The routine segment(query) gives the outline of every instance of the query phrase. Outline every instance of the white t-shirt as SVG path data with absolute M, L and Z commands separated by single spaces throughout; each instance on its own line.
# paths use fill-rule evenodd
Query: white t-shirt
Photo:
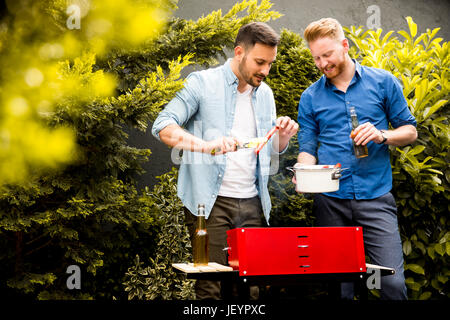
M 221 187 L 218 195 L 223 196 L 237 198 L 250 198 L 256 196 L 258 193 L 256 186 L 256 166 L 257 160 L 253 149 L 239 149 L 238 151 L 227 153 L 226 167 Z M 235 113 L 234 117 L 233 126 L 230 135 L 236 138 L 243 143 L 257 136 L 256 123 L 254 112 L 251 101 L 251 96 L 253 87 L 242 93 L 237 92 Z

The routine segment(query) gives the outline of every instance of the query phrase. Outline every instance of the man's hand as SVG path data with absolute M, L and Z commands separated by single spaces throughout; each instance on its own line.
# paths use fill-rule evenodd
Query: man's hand
M 166 127 L 159 133 L 161 140 L 166 144 L 172 147 L 193 152 L 201 152 L 214 155 L 218 155 L 237 150 L 237 145 L 241 145 L 237 139 L 232 137 L 223 137 L 210 141 L 206 141 L 189 133 L 179 126 L 175 124 L 171 124 Z
M 300 152 L 297 158 L 297 164 L 295 165 L 314 165 L 317 163 L 317 159 L 312 155 L 306 152 Z M 298 184 L 297 183 L 296 176 L 295 172 L 291 180 L 294 185 Z M 296 191 L 299 193 L 302 193 L 300 192 Z
M 380 143 L 383 141 L 383 137 L 381 133 L 372 123 L 368 122 L 367 122 L 360 125 L 355 129 L 352 132 L 350 137 L 354 140 L 356 145 L 367 145 L 370 141 L 374 141 L 376 143 Z
M 285 149 L 289 142 L 290 138 L 298 132 L 299 126 L 295 121 L 291 119 L 287 116 L 283 116 L 276 119 L 276 124 L 279 128 L 278 132 L 274 139 L 274 150 L 279 152 Z M 276 150 L 276 146 L 278 146 L 278 150 Z
M 280 137 L 280 139 L 287 138 L 288 140 L 298 132 L 299 126 L 294 120 L 290 119 L 290 117 L 286 116 L 281 116 L 283 117 L 279 117 L 276 121 L 276 125 L 280 128 L 278 133 Z
M 403 146 L 414 142 L 417 138 L 417 132 L 416 128 L 412 125 L 404 125 L 399 127 L 392 130 L 385 130 L 384 133 L 387 139 L 386 144 L 396 146 Z M 359 144 L 365 145 L 369 142 L 372 141 L 378 144 L 384 140 L 381 131 L 377 129 L 374 125 L 368 122 L 362 124 L 355 129 L 350 136 L 355 142 L 358 146 Z
M 228 152 L 233 152 L 237 150 L 237 146 L 241 144 L 236 138 L 232 137 L 222 137 L 217 139 L 210 141 L 205 142 L 203 147 L 202 150 L 203 153 L 208 153 L 212 155 L 219 155 L 224 154 Z

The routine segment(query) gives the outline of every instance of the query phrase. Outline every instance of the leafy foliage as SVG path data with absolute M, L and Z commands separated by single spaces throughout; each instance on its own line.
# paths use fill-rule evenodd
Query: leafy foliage
M 20 0 L 7 3 L 7 12 L 2 18 L 0 32 L 0 185 L 24 182 L 37 171 L 59 170 L 76 158 L 76 132 L 62 122 L 57 126 L 48 126 L 45 116 L 59 106 L 74 107 L 72 112 L 80 111 L 79 107 L 91 101 L 112 96 L 115 90 L 115 80 L 113 76 L 100 70 L 93 72 L 82 68 L 92 66 L 81 62 L 87 53 L 93 55 L 104 55 L 111 50 L 120 47 L 122 51 L 130 50 L 141 45 L 144 41 L 154 39 L 165 22 L 168 9 L 163 4 L 168 0 L 121 0 L 112 2 L 107 0 L 80 1 L 75 2 L 80 22 L 78 29 L 69 29 L 70 21 L 72 16 L 68 16 L 70 1 L 53 0 L 49 1 Z
M 137 298 L 140 299 L 194 299 L 193 284 L 194 280 L 187 280 L 185 276 L 174 271 L 171 266 L 172 263 L 187 262 L 192 261 L 191 248 L 189 236 L 186 226 L 184 224 L 184 215 L 183 206 L 177 195 L 176 180 L 178 171 L 174 167 L 171 171 L 159 177 L 160 183 L 155 186 L 152 193 L 148 195 L 153 198 L 158 208 L 157 218 L 161 227 L 158 234 L 157 243 L 157 254 L 155 258 L 150 258 L 150 265 L 146 268 L 140 260 L 139 255 L 136 256 L 135 265 L 129 268 L 124 283 L 129 299 Z
M 54 58 L 53 75 L 66 91 L 41 88 L 45 92 L 51 92 L 54 105 L 39 116 L 39 124 L 52 132 L 53 128 L 69 128 L 73 134 L 76 150 L 70 152 L 71 160 L 65 167 L 54 170 L 37 167 L 27 176 L 27 180 L 19 184 L 4 184 L 0 190 L 0 242 L 5 249 L 0 253 L 2 277 L 1 285 L 2 293 L 19 295 L 23 294 L 41 299 L 106 298 L 122 294 L 121 280 L 124 276 L 127 261 L 139 251 L 142 256 L 149 256 L 153 253 L 156 222 L 155 217 L 155 205 L 151 197 L 136 190 L 136 176 L 142 172 L 141 164 L 151 155 L 150 150 L 133 148 L 128 145 L 127 126 L 145 131 L 148 121 L 157 113 L 164 102 L 170 100 L 183 84 L 179 73 L 189 63 L 189 57 L 176 59 L 168 64 L 166 74 L 159 69 L 144 75 L 135 88 L 117 97 L 113 97 L 115 84 L 112 76 L 96 66 L 96 53 L 87 43 L 86 47 L 93 50 L 81 52 L 72 60 L 62 56 Z M 66 287 L 66 268 L 72 264 L 79 265 L 83 273 L 83 291 L 71 293 Z M 51 30 L 59 22 L 51 19 L 47 21 Z M 49 10 L 56 10 L 60 6 L 51 2 Z M 44 154 L 53 145 L 50 139 L 48 148 L 43 149 Z M 108 18 L 114 19 L 117 11 L 113 12 Z M 41 12 L 34 7 L 25 7 L 31 9 Z M 114 4 L 108 3 L 110 10 Z M 126 5 L 127 10 L 133 6 Z
M 171 98 L 182 85 L 179 73 L 188 62 L 178 60 L 171 63 L 169 74 L 163 75 L 159 70 L 142 80 L 134 90 L 116 98 L 93 101 L 82 108 L 83 112 L 74 112 L 74 108 L 65 105 L 54 111 L 49 117 L 49 124 L 55 126 L 62 123 L 71 127 L 77 132 L 78 160 L 61 172 L 40 176 L 22 186 L 5 186 L 0 197 L 0 207 L 3 213 L 0 222 L 2 233 L 8 239 L 6 247 L 17 249 L 2 252 L 4 261 L 15 261 L 14 277 L 8 281 L 8 286 L 21 289 L 28 273 L 40 273 L 30 271 L 39 266 L 26 259 L 32 252 L 36 259 L 40 258 L 46 261 L 43 248 L 50 247 L 57 252 L 54 263 L 59 266 L 45 266 L 49 269 L 36 268 L 47 274 L 53 268 L 57 268 L 57 273 L 61 274 L 61 268 L 73 263 L 84 265 L 87 272 L 95 275 L 98 268 L 109 269 L 117 259 L 126 259 L 132 246 L 138 243 L 137 237 L 148 240 L 153 237 L 151 226 L 155 224 L 154 215 L 154 204 L 148 196 L 137 192 L 135 178 L 142 170 L 140 164 L 147 160 L 150 154 L 149 150 L 132 148 L 127 145 L 127 135 L 124 131 L 125 125 L 144 130 L 151 115 L 157 113 L 160 103 Z M 92 65 L 93 59 L 80 59 L 78 63 Z M 65 72 L 78 72 L 78 68 L 71 68 Z M 86 73 L 92 72 L 90 67 L 83 67 Z M 3 274 L 11 274 L 12 269 Z M 158 91 L 157 95 L 153 94 L 154 89 Z M 145 250 L 145 256 L 151 253 Z
M 375 31 L 352 27 L 346 30 L 349 38 L 355 45 L 352 49 L 352 54 L 365 65 L 386 69 L 394 74 L 403 83 L 403 92 L 411 111 L 418 123 L 417 128 L 419 137 L 413 145 L 400 148 L 391 148 L 394 184 L 393 192 L 397 202 L 405 262 L 406 282 L 409 292 L 409 297 L 413 299 L 424 299 L 449 297 L 448 280 L 450 273 L 448 266 L 450 251 L 450 238 L 448 214 L 449 210 L 450 155 L 449 150 L 450 129 L 448 121 L 449 117 L 450 71 L 449 43 L 440 38 L 436 38 L 439 28 L 417 35 L 417 26 L 410 17 L 406 17 L 410 32 L 402 30 L 397 32 L 403 39 L 393 36 L 393 31 L 389 31 L 382 37 L 382 29 Z
M 207 67 L 217 64 L 217 57 L 226 58 L 225 49 L 234 49 L 234 40 L 239 29 L 243 25 L 252 21 L 267 21 L 281 16 L 278 12 L 269 11 L 273 4 L 268 0 L 262 0 L 259 5 L 257 0 L 244 0 L 237 3 L 225 14 L 218 10 L 200 18 L 196 21 L 174 18 L 169 21 L 166 28 L 157 39 L 131 52 L 128 50 L 124 52 L 118 51 L 110 55 L 102 65 L 117 75 L 119 79 L 119 89 L 124 90 L 134 87 L 147 72 L 154 71 L 158 65 L 165 71 L 173 59 L 175 60 L 180 56 L 194 55 L 191 60 L 197 65 Z

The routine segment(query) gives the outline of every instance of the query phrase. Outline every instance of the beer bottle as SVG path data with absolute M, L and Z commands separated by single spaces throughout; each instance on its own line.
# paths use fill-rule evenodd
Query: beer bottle
M 355 141 L 353 139 L 353 145 L 356 158 L 360 158 L 367 157 L 368 155 L 368 149 L 366 145 L 356 145 Z M 357 117 L 356 112 L 354 107 L 350 107 L 350 112 L 352 127 L 351 138 L 354 139 L 354 135 L 353 133 L 355 129 L 359 126 L 359 123 Z
M 206 227 L 205 210 L 205 204 L 199 204 L 198 208 L 197 227 L 194 235 L 193 244 L 193 252 L 194 266 L 203 266 L 208 265 L 209 258 L 208 243 L 208 238 L 209 238 Z

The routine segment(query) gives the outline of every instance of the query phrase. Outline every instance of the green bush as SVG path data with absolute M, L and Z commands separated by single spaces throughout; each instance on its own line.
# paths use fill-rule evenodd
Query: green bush
M 60 61 L 50 57 L 52 68 L 48 75 L 54 82 L 38 89 L 38 93 L 28 92 L 26 98 L 51 98 L 55 106 L 33 114 L 41 126 L 51 131 L 56 128 L 69 128 L 74 134 L 75 151 L 70 154 L 71 160 L 65 167 L 51 168 L 31 167 L 24 183 L 3 184 L 0 189 L 0 242 L 3 249 L 0 253 L 0 288 L 2 295 L 43 299 L 78 299 L 119 297 L 124 294 L 122 284 L 128 263 L 138 252 L 145 257 L 153 255 L 157 228 L 155 216 L 155 205 L 152 198 L 136 189 L 136 178 L 142 171 L 141 164 L 150 157 L 150 150 L 132 148 L 128 144 L 125 128 L 145 130 L 149 120 L 164 101 L 170 100 L 183 84 L 179 72 L 189 63 L 189 55 L 185 60 L 176 59 L 167 65 L 166 74 L 158 69 L 145 75 L 133 89 L 113 98 L 115 81 L 108 81 L 113 78 L 97 65 L 97 55 L 86 42 L 83 52 L 72 51 Z M 2 29 L 2 40 L 8 40 L 1 48 L 2 65 L 6 63 L 4 58 L 9 56 L 9 50 L 17 50 L 14 44 L 30 41 L 34 51 L 42 45 L 39 41 L 58 41 L 72 37 L 65 28 L 66 8 L 60 1 L 41 1 L 32 6 L 23 3 L 3 17 L 6 24 L 16 18 L 16 23 Z M 82 273 L 82 290 L 68 290 L 66 286 L 66 268 L 73 264 L 79 265 Z M 107 18 L 113 19 L 138 9 L 130 6 L 117 12 L 117 5 L 109 2 L 110 14 Z M 38 22 L 48 24 L 48 28 L 31 29 L 22 27 L 31 15 Z M 52 141 L 44 141 L 41 153 L 51 152 L 53 147 L 58 148 Z M 109 1 L 97 1 L 93 14 Z M 48 67 L 48 61 L 43 58 L 42 67 Z M 123 54 L 130 47 L 122 46 L 120 50 Z M 84 29 L 75 35 L 83 37 Z M 39 135 L 28 139 L 42 139 Z M 49 39 L 45 30 L 51 30 Z M 77 40 L 73 39 L 72 45 L 77 45 Z M 21 71 L 13 70 L 20 75 Z
M 195 296 L 193 288 L 194 280 L 187 280 L 185 276 L 173 270 L 170 264 L 174 263 L 191 262 L 192 260 L 190 239 L 187 228 L 184 224 L 184 213 L 183 206 L 177 195 L 176 180 L 179 171 L 173 168 L 171 171 L 161 176 L 157 177 L 160 181 L 154 188 L 151 193 L 147 191 L 150 197 L 152 197 L 157 207 L 157 217 L 160 227 L 157 240 L 157 250 L 154 258 L 150 258 L 150 265 L 146 267 L 137 254 L 134 266 L 129 268 L 124 281 L 125 291 L 128 292 L 128 299 L 132 299 L 136 298 L 149 300 L 158 299 L 193 299 Z
M 152 73 L 131 92 L 117 98 L 95 101 L 83 106 L 83 112 L 74 112 L 74 108 L 65 105 L 55 110 L 48 120 L 48 126 L 57 126 L 62 123 L 74 129 L 77 134 L 78 159 L 59 172 L 49 172 L 45 175 L 37 174 L 29 179 L 28 183 L 18 186 L 5 185 L 0 192 L 0 209 L 2 213 L 0 221 L 1 241 L 5 249 L 0 254 L 2 262 L 2 278 L 8 287 L 39 298 L 102 297 L 109 298 L 122 292 L 118 274 L 123 278 L 127 261 L 139 250 L 145 257 L 152 254 L 154 238 L 155 213 L 153 200 L 136 189 L 136 176 L 142 171 L 141 164 L 148 159 L 150 151 L 129 147 L 124 127 L 128 125 L 137 128 L 149 116 L 141 113 L 140 102 L 152 103 L 152 97 L 170 97 L 182 86 L 182 80 L 173 80 L 179 78 L 180 63 L 172 66 L 169 75 L 155 78 Z M 78 264 L 83 272 L 84 283 L 81 297 L 65 288 L 65 268 L 72 264 Z M 89 74 L 94 61 L 89 57 L 78 61 L 85 73 Z M 76 64 L 66 71 L 68 75 L 79 70 Z M 148 95 L 156 89 L 160 95 Z
M 399 217 L 399 224 L 405 258 L 405 273 L 409 299 L 436 299 L 449 297 L 448 287 L 450 244 L 449 221 L 448 217 L 449 207 L 450 158 L 449 149 L 450 130 L 448 121 L 449 117 L 450 71 L 449 43 L 440 38 L 436 38 L 439 28 L 417 35 L 417 26 L 410 17 L 406 17 L 410 32 L 401 30 L 397 32 L 402 38 L 397 38 L 391 30 L 382 37 L 382 29 L 364 31 L 361 27 L 346 29 L 348 38 L 354 43 L 351 54 L 364 65 L 385 69 L 393 73 L 403 84 L 403 92 L 412 113 L 417 121 L 418 139 L 413 145 L 400 148 L 390 147 L 391 151 L 394 183 L 393 192 L 397 202 Z
M 268 0 L 263 0 L 258 4 L 258 0 L 242 0 L 234 5 L 227 13 L 223 14 L 221 10 L 214 11 L 207 15 L 203 16 L 195 21 L 178 18 L 171 18 L 168 22 L 166 28 L 156 40 L 131 52 L 130 50 L 113 52 L 103 61 L 99 65 L 117 75 L 119 79 L 119 90 L 125 91 L 133 87 L 150 72 L 155 71 L 157 66 L 166 71 L 171 62 L 179 57 L 189 56 L 193 55 L 192 61 L 196 66 L 207 67 L 218 64 L 218 57 L 226 58 L 225 49 L 234 50 L 234 39 L 241 26 L 252 21 L 267 21 L 281 16 L 278 12 L 269 10 L 273 4 Z

